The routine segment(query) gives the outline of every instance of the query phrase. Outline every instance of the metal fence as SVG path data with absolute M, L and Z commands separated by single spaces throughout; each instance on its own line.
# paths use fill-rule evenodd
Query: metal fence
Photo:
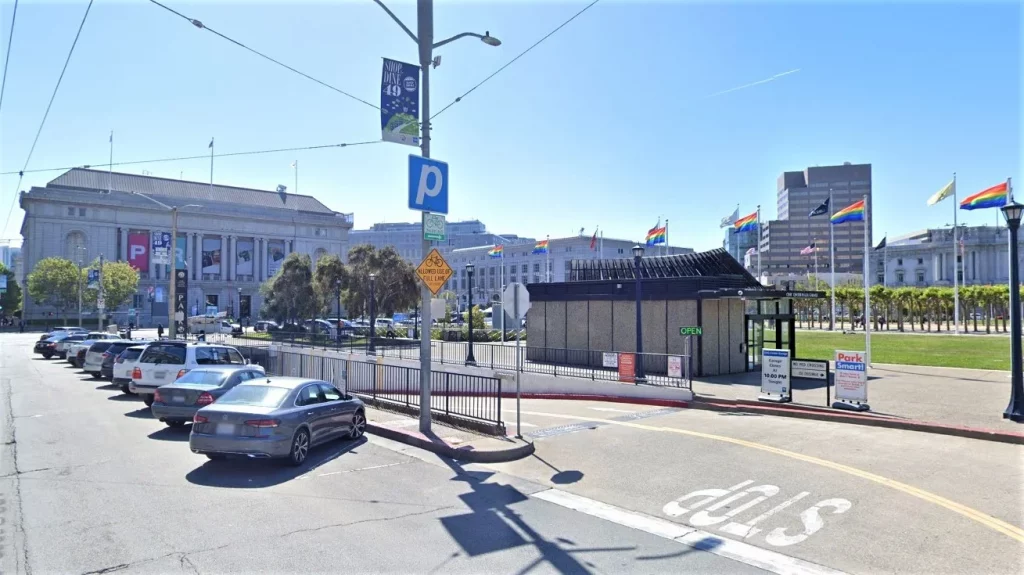
M 342 389 L 377 405 L 399 409 L 411 413 L 418 413 L 420 408 L 420 372 L 418 368 L 344 359 L 339 357 L 325 357 L 299 352 L 279 351 L 272 354 L 265 349 L 239 347 L 240 351 L 251 354 L 251 361 L 263 366 L 271 375 L 302 377 L 327 381 Z M 501 409 L 502 381 L 497 378 L 437 371 L 431 371 L 431 411 L 434 418 L 454 424 L 467 426 L 485 432 L 501 435 L 505 433 Z

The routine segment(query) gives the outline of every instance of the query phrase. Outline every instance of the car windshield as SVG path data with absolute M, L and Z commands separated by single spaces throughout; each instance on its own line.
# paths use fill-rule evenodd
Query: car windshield
M 90 346 L 90 351 L 95 352 L 103 352 L 107 350 L 112 344 L 106 341 L 98 341 Z
M 120 357 L 124 360 L 134 360 L 138 358 L 142 353 L 142 349 L 138 349 L 128 348 L 121 352 Z
M 198 365 L 217 365 L 244 364 L 244 359 L 239 352 L 232 348 L 220 347 L 195 347 L 195 360 Z
M 288 395 L 290 390 L 285 388 L 263 385 L 239 385 L 230 390 L 217 401 L 217 405 L 245 405 L 263 407 L 278 407 Z
M 187 383 L 211 385 L 221 385 L 228 375 L 227 373 L 221 371 L 203 370 L 192 370 L 176 380 L 175 384 L 183 383 Z
M 154 344 L 146 348 L 139 361 L 141 363 L 164 364 L 184 364 L 186 356 L 186 348 L 180 345 Z

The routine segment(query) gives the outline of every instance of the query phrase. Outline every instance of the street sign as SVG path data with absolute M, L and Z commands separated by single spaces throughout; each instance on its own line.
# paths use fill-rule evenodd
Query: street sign
M 418 156 L 409 155 L 409 174 L 408 205 L 410 209 L 444 214 L 448 214 L 448 163 Z
M 522 320 L 531 306 L 528 290 L 524 284 L 517 282 L 512 282 L 507 285 L 502 295 L 504 303 L 503 306 L 511 311 L 511 315 L 517 320 Z
M 827 361 L 821 360 L 815 360 L 793 359 L 791 363 L 792 369 L 792 377 L 797 378 L 821 380 L 827 380 L 829 366 Z
M 632 353 L 618 352 L 617 364 L 619 377 L 619 381 L 632 383 L 635 382 L 635 355 Z
M 423 234 L 423 239 L 430 241 L 446 241 L 446 223 L 444 215 L 440 214 L 435 214 L 428 212 L 423 212 L 422 216 Z
M 868 409 L 866 404 L 867 400 L 867 377 L 865 353 L 860 351 L 841 351 L 837 350 L 835 354 L 835 372 L 834 376 L 835 396 L 838 401 L 832 407 L 862 410 Z M 858 402 L 856 407 L 840 402 Z
M 452 275 L 453 271 L 437 249 L 433 249 L 416 269 L 417 276 L 421 279 L 431 292 L 436 295 Z
M 698 326 L 686 326 L 684 327 L 680 327 L 680 336 L 702 336 L 702 327 Z
M 762 364 L 761 395 L 758 400 L 778 402 L 791 402 L 790 375 L 791 377 L 790 351 L 785 349 L 764 349 L 762 353 Z
M 97 300 L 97 309 L 102 312 L 105 308 L 105 300 L 103 296 L 99 296 Z
M 174 301 L 172 302 L 174 313 L 174 332 L 175 336 L 185 339 L 187 332 L 187 313 L 188 309 L 187 305 L 188 293 L 188 272 L 184 269 L 176 269 L 174 278 L 175 284 L 175 290 Z

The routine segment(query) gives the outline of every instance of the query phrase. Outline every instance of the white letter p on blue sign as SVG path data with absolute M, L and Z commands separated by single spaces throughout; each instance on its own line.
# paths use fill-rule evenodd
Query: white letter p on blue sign
M 418 156 L 409 155 L 409 176 L 408 205 L 410 209 L 425 211 L 442 214 L 448 214 L 448 163 Z

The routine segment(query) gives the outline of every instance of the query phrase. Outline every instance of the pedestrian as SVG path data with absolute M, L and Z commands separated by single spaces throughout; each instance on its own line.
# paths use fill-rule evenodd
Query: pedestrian
M 158 323 L 157 330 L 158 339 L 162 339 L 164 330 L 162 324 Z
M 197 338 L 197 341 L 205 342 L 206 341 L 206 337 L 205 330 L 201 330 Z
M 19 321 L 19 331 L 20 333 L 24 333 L 24 321 L 25 320 L 21 319 Z

